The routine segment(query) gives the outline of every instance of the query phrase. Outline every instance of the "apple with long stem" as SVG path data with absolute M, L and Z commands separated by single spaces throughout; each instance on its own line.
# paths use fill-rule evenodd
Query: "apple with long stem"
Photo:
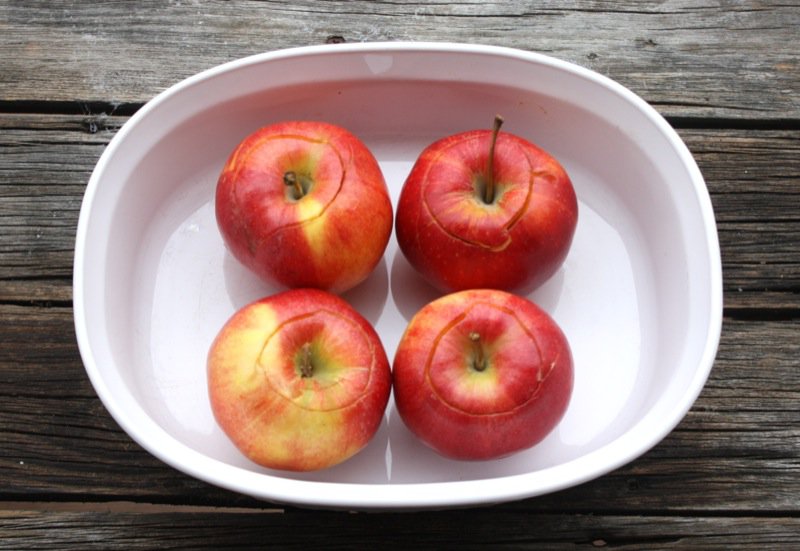
M 291 288 L 313 287 L 341 294 L 367 278 L 381 259 L 391 234 L 393 214 L 387 187 L 378 163 L 365 144 L 352 133 L 336 125 L 313 121 L 288 121 L 267 126 L 246 137 L 231 154 L 218 179 L 215 200 L 216 217 L 223 239 L 234 257 L 266 281 Z
M 565 260 L 577 226 L 578 206 L 573 185 L 562 165 L 548 153 L 523 138 L 500 130 L 503 119 L 497 116 L 492 130 L 474 130 L 446 137 L 431 144 L 420 154 L 403 186 L 397 207 L 395 225 L 398 244 L 411 265 L 440 290 L 447 292 L 472 288 L 492 288 L 508 290 L 537 287 L 553 275 Z
M 425 443 L 444 456 L 457 459 L 480 460 L 499 458 L 535 446 L 552 431 L 566 412 L 573 388 L 573 361 L 568 341 L 556 322 L 543 310 L 527 299 L 501 290 L 482 289 L 456 292 L 437 299 L 422 308 L 410 321 L 400 341 L 393 361 L 393 385 L 396 408 L 407 427 Z
M 256 463 L 271 468 L 296 471 L 320 470 L 341 463 L 361 450 L 373 437 L 382 421 L 391 390 L 391 375 L 389 362 L 379 337 L 370 323 L 345 301 L 336 295 L 316 289 L 293 289 L 276 294 L 250 304 L 236 312 L 219 332 L 210 349 L 207 363 L 209 395 L 213 413 L 221 428 L 244 455 Z

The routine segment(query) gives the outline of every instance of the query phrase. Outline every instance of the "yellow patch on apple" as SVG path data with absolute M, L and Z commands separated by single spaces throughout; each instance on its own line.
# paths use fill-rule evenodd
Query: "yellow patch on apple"
M 314 199 L 314 196 L 306 196 L 297 203 L 298 219 L 302 221 L 302 230 L 307 242 L 309 246 L 316 255 L 321 254 L 325 248 L 326 236 L 326 224 L 323 215 L 325 205 Z

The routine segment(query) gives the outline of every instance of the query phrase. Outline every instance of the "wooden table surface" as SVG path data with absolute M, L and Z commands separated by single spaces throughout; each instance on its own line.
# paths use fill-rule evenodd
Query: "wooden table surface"
M 89 2 L 1 0 L 0 5 L 0 505 L 0 549 L 106 549 L 297 547 L 326 549 L 368 547 L 467 548 L 800 549 L 800 55 L 800 4 L 791 1 L 497 2 L 455 0 L 451 2 L 239 1 Z M 707 182 L 718 223 L 724 271 L 724 321 L 720 347 L 711 377 L 694 407 L 676 429 L 649 453 L 604 477 L 558 493 L 501 505 L 452 510 L 406 513 L 322 512 L 265 503 L 213 487 L 167 467 L 133 442 L 109 416 L 91 386 L 78 353 L 73 326 L 71 294 L 73 248 L 78 212 L 89 176 L 105 146 L 131 114 L 164 88 L 201 70 L 253 53 L 343 39 L 348 42 L 387 40 L 485 43 L 544 53 L 596 70 L 624 84 L 652 104 L 677 130 L 694 155 Z

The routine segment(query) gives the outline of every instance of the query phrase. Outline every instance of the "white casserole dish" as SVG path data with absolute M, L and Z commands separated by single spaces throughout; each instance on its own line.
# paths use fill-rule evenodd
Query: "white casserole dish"
M 137 443 L 174 468 L 221 487 L 275 502 L 348 509 L 445 507 L 508 501 L 556 491 L 598 477 L 640 456 L 667 435 L 690 409 L 708 377 L 718 346 L 722 314 L 722 283 L 719 248 L 713 212 L 703 178 L 685 144 L 657 112 L 628 89 L 587 69 L 542 55 L 498 47 L 433 43 L 366 43 L 306 47 L 266 53 L 224 64 L 177 83 L 145 105 L 120 129 L 99 160 L 87 187 L 78 225 L 74 271 L 74 311 L 78 343 L 91 382 L 112 416 Z M 389 404 L 384 424 L 368 447 L 349 462 L 325 471 L 302 474 L 271 471 L 252 464 L 240 455 L 214 422 L 206 393 L 205 353 L 217 331 L 234 310 L 275 290 L 259 282 L 226 252 L 214 220 L 213 193 L 221 166 L 239 140 L 262 125 L 285 119 L 318 119 L 341 125 L 362 138 L 379 159 L 394 201 L 418 152 L 435 139 L 464 130 L 489 127 L 496 112 L 505 116 L 504 130 L 526 137 L 556 156 L 570 173 L 580 202 L 580 217 L 572 249 L 561 271 L 529 296 L 557 320 L 571 343 L 575 361 L 575 389 L 569 409 L 557 429 L 538 446 L 508 458 L 486 462 L 460 462 L 443 459 L 414 439 Z M 411 315 L 438 294 L 420 280 L 406 262 L 392 237 L 383 261 L 367 281 L 344 296 L 376 326 L 390 358 Z

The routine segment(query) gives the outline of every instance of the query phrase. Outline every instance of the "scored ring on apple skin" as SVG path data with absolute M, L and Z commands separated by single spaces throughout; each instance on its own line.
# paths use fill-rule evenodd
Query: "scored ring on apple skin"
M 567 256 L 577 224 L 578 202 L 571 181 L 562 165 L 549 154 L 534 144 L 516 135 L 498 131 L 502 119 L 497 117 L 494 130 L 473 130 L 443 138 L 426 147 L 416 161 L 402 188 L 396 211 L 395 227 L 399 247 L 411 265 L 438 289 L 449 292 L 473 288 L 493 288 L 507 290 L 538 287 L 555 273 Z
M 364 143 L 348 130 L 329 123 L 314 121 L 286 121 L 264 127 L 246 137 L 231 154 L 218 179 L 215 198 L 216 219 L 224 241 L 235 258 L 267 282 L 291 288 L 312 287 L 341 294 L 366 279 L 381 259 L 390 238 L 393 222 L 393 212 L 387 186 L 377 161 Z
M 399 343 L 393 364 L 394 399 L 398 413 L 408 428 L 425 443 L 446 457 L 467 460 L 483 460 L 503 457 L 534 446 L 553 430 L 565 413 L 571 397 L 573 385 L 573 360 L 567 339 L 553 319 L 534 303 L 520 296 L 493 288 L 456 292 L 437 299 L 422 308 L 411 320 Z
M 273 295 L 252 303 L 237 311 L 219 332 L 209 351 L 207 367 L 209 395 L 213 413 L 223 431 L 246 457 L 263 466 L 280 470 L 307 471 L 323 469 L 342 462 L 359 452 L 373 437 L 381 423 L 391 390 L 391 373 L 387 356 L 378 335 L 368 321 L 340 297 L 318 289 L 293 289 Z

